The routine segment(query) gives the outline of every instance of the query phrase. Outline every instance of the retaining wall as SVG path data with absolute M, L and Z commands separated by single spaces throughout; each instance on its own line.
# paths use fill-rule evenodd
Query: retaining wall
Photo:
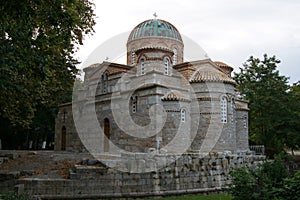
M 141 162 L 134 159 L 136 155 L 131 155 L 123 156 L 124 160 L 119 162 L 129 171 L 122 172 L 98 163 L 94 165 L 78 165 L 74 170 L 70 172 L 70 179 L 32 179 L 28 178 L 18 180 L 18 183 L 24 192 L 47 199 L 70 198 L 70 199 L 81 198 L 121 197 L 126 197 L 162 195 L 203 192 L 207 192 L 223 190 L 230 182 L 229 173 L 235 169 L 246 165 L 253 168 L 260 164 L 265 160 L 265 156 L 261 156 L 244 154 L 233 154 L 224 152 L 222 153 L 211 153 L 207 154 L 191 153 L 184 154 L 171 164 L 164 168 L 152 172 L 136 173 L 130 173 L 130 170 L 142 172 L 144 169 L 137 169 L 147 165 L 139 165 L 134 161 Z M 159 159 L 172 159 L 178 155 L 159 155 Z M 156 154 L 152 158 L 157 159 Z

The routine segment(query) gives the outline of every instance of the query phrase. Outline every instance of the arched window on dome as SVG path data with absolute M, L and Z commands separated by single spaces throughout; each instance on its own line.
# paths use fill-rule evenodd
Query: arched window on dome
M 136 50 L 132 49 L 131 54 L 131 65 L 134 65 L 135 63 L 135 51 Z
M 173 65 L 176 65 L 177 63 L 177 50 L 175 47 L 173 50 Z
M 167 75 L 169 74 L 169 70 L 170 60 L 167 58 L 165 58 L 164 65 L 164 74 Z
M 142 58 L 140 60 L 140 69 L 141 75 L 144 75 L 145 73 L 145 60 L 146 59 Z
M 180 110 L 182 111 L 180 112 L 181 114 L 181 122 L 185 122 L 186 120 L 186 110 L 184 108 Z
M 220 103 L 221 113 L 221 122 L 223 123 L 227 123 L 227 99 L 223 96 L 221 99 Z
M 107 93 L 107 89 L 108 75 L 109 74 L 105 73 L 103 74 L 102 74 L 101 78 L 102 92 L 103 94 Z

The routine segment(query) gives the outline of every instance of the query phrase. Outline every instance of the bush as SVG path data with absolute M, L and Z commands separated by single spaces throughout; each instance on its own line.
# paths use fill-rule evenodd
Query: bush
M 283 185 L 283 187 L 276 190 L 278 194 L 279 199 L 286 200 L 291 200 L 300 199 L 300 171 L 299 171 L 295 173 L 294 177 L 285 179 Z
M 288 176 L 288 172 L 286 167 L 283 161 L 284 155 L 276 156 L 274 162 L 266 162 L 261 166 L 255 169 L 250 169 L 246 167 L 241 168 L 231 173 L 232 180 L 232 184 L 229 186 L 229 190 L 232 195 L 234 200 L 250 200 L 273 199 L 277 199 L 280 197 L 281 191 L 279 191 L 275 188 L 282 188 L 285 182 L 285 180 Z

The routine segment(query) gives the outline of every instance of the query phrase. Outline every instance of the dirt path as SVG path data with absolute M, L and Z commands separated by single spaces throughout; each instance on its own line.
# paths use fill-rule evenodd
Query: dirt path
M 80 154 L 64 152 L 44 151 L 0 151 L 0 157 L 5 157 L 10 158 L 5 160 L 0 166 L 0 170 L 17 171 L 21 172 L 22 177 L 45 178 L 68 178 L 69 174 L 69 170 L 73 168 L 75 164 L 79 164 L 82 160 L 87 159 L 93 158 L 88 154 L 80 153 Z

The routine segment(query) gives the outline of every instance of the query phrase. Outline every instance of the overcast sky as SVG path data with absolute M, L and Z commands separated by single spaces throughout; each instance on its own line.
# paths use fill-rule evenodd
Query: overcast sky
M 248 59 L 250 55 L 261 58 L 265 52 L 270 56 L 274 55 L 283 62 L 279 65 L 280 74 L 290 77 L 290 83 L 300 81 L 300 1 L 296 0 L 253 0 L 249 1 L 237 0 L 150 0 L 146 1 L 138 0 L 94 0 L 96 7 L 95 12 L 97 17 L 94 36 L 86 37 L 84 43 L 77 55 L 80 60 L 84 62 L 93 51 L 102 44 L 113 37 L 121 33 L 131 31 L 136 25 L 145 20 L 153 18 L 153 13 L 156 12 L 159 18 L 167 21 L 173 24 L 179 31 L 183 35 L 187 36 L 203 48 L 211 59 L 222 61 L 234 67 L 235 71 Z M 125 48 L 126 40 L 122 44 Z

